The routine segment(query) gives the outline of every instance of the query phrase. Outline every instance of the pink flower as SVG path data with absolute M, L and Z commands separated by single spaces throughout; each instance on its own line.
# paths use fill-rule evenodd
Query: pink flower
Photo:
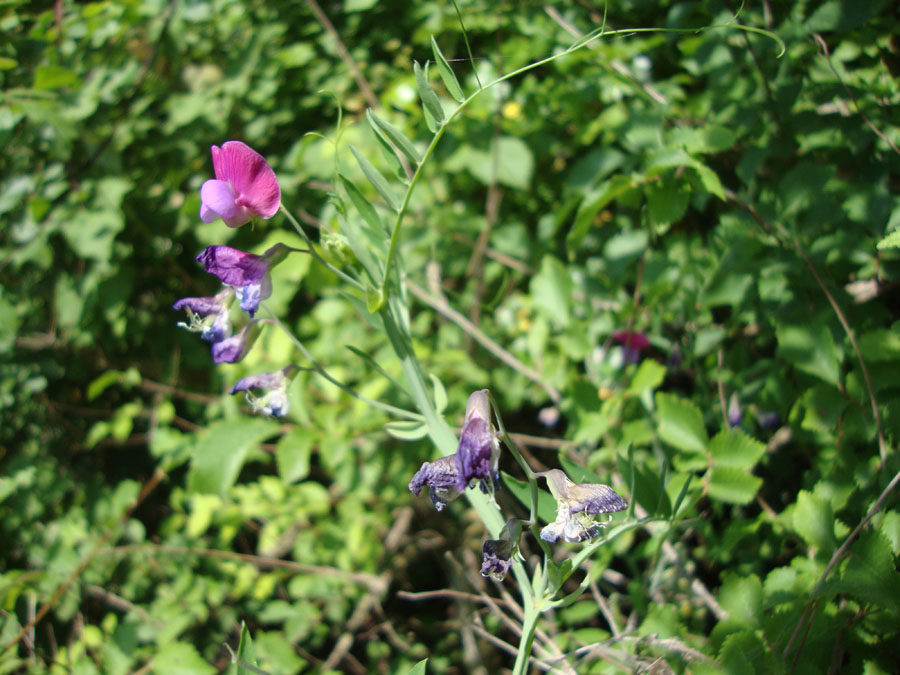
M 280 205 L 281 195 L 280 187 L 274 172 L 261 155 L 240 141 L 227 141 L 222 147 L 212 146 L 211 150 L 216 179 L 207 180 L 202 186 L 200 216 L 203 222 L 210 223 L 221 217 L 229 227 L 238 227 L 249 221 L 254 214 L 266 219 L 271 218 L 277 211 Z

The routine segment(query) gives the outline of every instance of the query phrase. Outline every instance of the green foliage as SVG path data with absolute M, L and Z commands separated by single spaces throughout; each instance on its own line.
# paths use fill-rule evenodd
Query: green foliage
M 364 398 L 405 410 L 424 395 L 441 418 L 458 427 L 470 391 L 490 387 L 511 432 L 551 437 L 527 455 L 580 481 L 610 483 L 630 504 L 597 542 L 556 547 L 545 572 L 569 607 L 549 615 L 559 647 L 571 653 L 628 625 L 632 639 L 611 642 L 617 662 L 641 671 L 662 657 L 675 672 L 720 668 L 730 672 L 893 672 L 900 633 L 900 517 L 892 491 L 830 570 L 829 562 L 886 488 L 898 467 L 900 342 L 895 309 L 900 219 L 895 18 L 885 3 L 809 2 L 743 10 L 737 23 L 726 8 L 697 2 L 625 3 L 599 13 L 586 4 L 551 8 L 461 2 L 464 36 L 453 4 L 352 1 L 322 7 L 380 105 L 373 108 L 329 29 L 302 3 L 103 1 L 81 4 L 7 3 L 0 9 L 6 40 L 0 51 L 0 167 L 0 537 L 0 672 L 314 672 L 351 636 L 344 658 L 374 672 L 426 672 L 460 668 L 474 643 L 486 668 L 508 668 L 506 656 L 474 637 L 472 607 L 440 600 L 414 604 L 394 591 L 473 590 L 467 578 L 486 534 L 460 499 L 436 517 L 426 499 L 413 501 L 405 486 L 421 462 L 435 458 L 430 423 L 365 404 L 310 370 L 299 373 L 289 391 L 291 415 L 280 424 L 256 418 L 227 390 L 241 376 L 310 362 L 272 325 L 242 363 L 212 368 L 207 344 L 175 327 L 174 299 L 214 294 L 216 283 L 193 262 L 201 247 L 217 243 L 260 252 L 278 241 L 305 248 L 281 215 L 236 230 L 198 221 L 199 187 L 212 173 L 208 146 L 239 138 L 263 153 L 278 173 L 287 207 L 315 226 L 314 245 L 331 270 L 300 254 L 276 268 L 270 307 L 330 374 Z M 413 308 L 397 326 L 428 374 L 417 391 L 385 331 L 394 292 Z M 521 364 L 517 369 L 407 291 L 407 279 L 459 312 Z M 502 505 L 527 519 L 530 486 L 504 452 Z M 640 331 L 651 343 L 635 360 L 612 335 Z M 601 27 L 623 31 L 569 52 L 574 36 Z M 601 612 L 581 594 L 589 574 L 609 606 Z M 556 503 L 541 489 L 537 526 L 555 518 Z M 609 672 L 617 667 L 595 657 L 574 664 L 579 672 Z M 50 612 L 12 648 L 5 648 L 45 603 Z M 494 615 L 477 618 L 503 639 L 516 639 Z M 497 83 L 497 78 L 553 55 L 553 61 Z M 532 562 L 541 545 L 527 533 L 521 551 Z M 762 34 L 738 26 L 774 31 L 787 53 Z

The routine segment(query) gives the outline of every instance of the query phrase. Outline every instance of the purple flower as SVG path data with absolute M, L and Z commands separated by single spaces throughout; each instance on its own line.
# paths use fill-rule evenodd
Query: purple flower
M 727 416 L 730 426 L 734 427 L 739 425 L 743 418 L 743 414 L 738 397 L 735 391 L 730 398 L 727 410 Z
M 498 581 L 502 581 L 512 565 L 514 556 L 518 551 L 518 544 L 521 534 L 521 520 L 513 518 L 509 520 L 501 531 L 499 540 L 485 540 L 483 547 L 483 559 L 481 571 L 482 576 L 491 576 Z
M 230 336 L 232 327 L 229 317 L 229 307 L 233 298 L 232 289 L 226 288 L 213 297 L 189 297 L 180 299 L 173 304 L 173 310 L 185 309 L 188 316 L 188 322 L 179 322 L 178 326 L 192 332 L 199 332 L 202 339 L 211 342 L 218 342 Z
M 232 388 L 230 394 L 245 392 L 245 398 L 255 412 L 260 412 L 270 417 L 281 418 L 287 415 L 289 408 L 287 393 L 288 386 L 299 368 L 294 365 L 289 365 L 278 371 L 247 376 L 238 380 Z M 266 393 L 259 397 L 254 396 L 250 391 L 252 389 L 266 389 Z
M 499 456 L 499 441 L 491 423 L 491 407 L 486 388 L 473 393 L 468 400 L 465 418 L 456 455 L 457 481 L 457 490 L 463 491 L 473 479 L 487 480 L 490 484 L 496 475 Z
M 459 496 L 460 492 L 457 488 L 457 480 L 458 476 L 455 455 L 440 458 L 432 462 L 425 462 L 409 483 L 409 490 L 417 497 L 423 487 L 428 487 L 430 491 L 430 496 L 437 511 L 441 511 L 447 503 Z
M 543 540 L 555 543 L 560 537 L 569 542 L 580 542 L 598 535 L 605 522 L 595 523 L 594 516 L 598 514 L 607 514 L 623 510 L 627 507 L 627 503 L 607 485 L 599 484 L 574 484 L 562 470 L 554 469 L 546 472 L 536 473 L 535 476 L 545 477 L 551 493 L 556 500 L 558 510 L 556 520 L 542 529 L 540 535 Z
M 253 317 L 261 301 L 269 297 L 272 291 L 271 278 L 268 270 L 283 260 L 292 249 L 282 244 L 276 244 L 270 248 L 261 256 L 245 252 L 226 246 L 210 246 L 203 250 L 196 258 L 204 267 L 207 272 L 215 275 L 225 284 L 233 288 L 243 310 Z
M 247 353 L 261 332 L 261 328 L 256 321 L 251 321 L 238 333 L 232 336 L 212 344 L 211 351 L 213 360 L 215 364 L 226 363 L 235 363 L 240 361 Z
M 647 349 L 651 346 L 649 341 L 645 334 L 640 332 L 624 331 L 618 331 L 613 333 L 612 337 L 617 342 L 624 345 L 625 357 L 626 363 L 636 363 L 640 362 L 641 356 L 641 352 Z
M 200 217 L 203 222 L 210 223 L 221 217 L 230 228 L 238 227 L 246 223 L 256 214 L 265 219 L 271 218 L 278 210 L 281 200 L 281 190 L 274 172 L 261 155 L 240 141 L 228 141 L 220 148 L 215 145 L 211 148 L 215 179 L 205 181 L 201 188 L 201 201 Z

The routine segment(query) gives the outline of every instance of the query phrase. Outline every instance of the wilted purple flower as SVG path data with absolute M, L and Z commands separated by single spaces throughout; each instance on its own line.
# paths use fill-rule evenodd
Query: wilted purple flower
M 294 365 L 288 365 L 278 371 L 247 376 L 237 381 L 230 391 L 232 395 L 239 392 L 245 392 L 245 398 L 255 412 L 260 412 L 270 417 L 281 418 L 287 414 L 289 409 L 287 390 L 290 383 L 299 368 Z M 261 396 L 257 397 L 251 393 L 250 389 L 266 389 L 266 393 Z
M 261 301 L 271 296 L 272 288 L 269 269 L 283 260 L 292 249 L 282 244 L 276 244 L 270 248 L 261 256 L 245 252 L 226 246 L 210 246 L 203 250 L 196 258 L 204 267 L 207 272 L 215 275 L 225 284 L 233 288 L 243 310 L 253 317 Z
M 512 565 L 514 556 L 518 550 L 518 544 L 521 533 L 521 520 L 513 518 L 509 520 L 501 531 L 499 540 L 485 540 L 483 547 L 483 559 L 481 571 L 482 576 L 491 576 L 498 581 L 502 581 Z
M 251 321 L 238 333 L 220 341 L 213 343 L 211 349 L 213 361 L 217 364 L 224 363 L 235 363 L 240 361 L 247 353 L 261 332 L 261 328 L 256 321 Z
M 548 428 L 553 428 L 558 424 L 560 417 L 560 411 L 558 407 L 554 406 L 549 406 L 541 409 L 538 413 L 538 419 L 539 423 Z
M 261 155 L 240 141 L 227 141 L 222 147 L 212 146 L 211 151 L 216 180 L 208 180 L 202 184 L 200 217 L 203 222 L 210 223 L 221 217 L 230 228 L 238 227 L 246 223 L 256 214 L 265 219 L 271 218 L 278 210 L 281 200 L 281 190 L 274 172 Z
M 423 487 L 428 487 L 430 491 L 430 496 L 437 511 L 441 511 L 447 503 L 459 496 L 460 492 L 457 488 L 458 473 L 456 463 L 455 454 L 437 459 L 433 462 L 425 462 L 414 476 L 408 485 L 409 489 L 417 497 Z
M 555 543 L 560 537 L 569 542 L 581 542 L 598 535 L 601 527 L 605 527 L 605 523 L 595 523 L 594 515 L 611 513 L 624 510 L 628 504 L 606 484 L 574 484 L 562 470 L 554 469 L 546 472 L 536 473 L 535 476 L 545 477 L 551 493 L 557 501 L 558 512 L 556 520 L 542 529 L 540 535 L 543 540 Z
M 214 297 L 189 297 L 180 299 L 173 304 L 173 310 L 185 309 L 188 315 L 188 322 L 179 322 L 178 326 L 186 329 L 191 332 L 199 332 L 202 339 L 211 342 L 218 342 L 231 335 L 231 323 L 229 317 L 229 307 L 233 298 L 233 291 L 229 288 L 225 288 Z
M 491 407 L 486 388 L 473 393 L 468 400 L 465 418 L 456 455 L 457 481 L 457 488 L 461 493 L 473 479 L 487 480 L 491 484 L 496 474 L 499 456 L 499 441 L 491 423 Z
M 616 331 L 612 336 L 614 340 L 624 346 L 625 360 L 628 363 L 639 363 L 641 358 L 641 352 L 650 347 L 650 342 L 644 333 L 629 331 Z
M 743 418 L 743 414 L 738 397 L 736 392 L 733 392 L 730 398 L 727 411 L 727 415 L 730 426 L 734 427 L 739 425 Z
M 780 417 L 775 411 L 759 410 L 757 413 L 757 421 L 763 429 L 772 429 L 780 423 Z

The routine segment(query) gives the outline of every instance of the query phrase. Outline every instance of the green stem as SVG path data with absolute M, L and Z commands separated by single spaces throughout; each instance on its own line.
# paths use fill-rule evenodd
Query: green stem
M 533 640 L 537 622 L 540 612 L 536 607 L 532 606 L 531 608 L 525 609 L 522 628 L 522 633 L 513 670 L 513 675 L 527 675 Z
M 406 212 L 412 193 L 422 174 L 425 166 L 450 123 L 479 95 L 496 85 L 554 61 L 583 48 L 602 37 L 611 37 L 641 33 L 688 33 L 695 34 L 718 28 L 730 28 L 762 35 L 774 40 L 780 47 L 779 57 L 785 52 L 786 48 L 783 41 L 775 34 L 765 30 L 737 24 L 719 24 L 693 29 L 638 28 L 606 31 L 604 18 L 604 25 L 588 34 L 563 51 L 526 65 L 499 77 L 480 88 L 467 97 L 442 123 L 434 135 L 409 183 L 392 229 L 390 242 L 380 291 L 385 293 L 397 247 L 403 218 Z
M 424 421 L 423 416 L 367 397 L 358 393 L 348 386 L 331 376 L 315 359 L 299 339 L 293 333 L 269 308 L 264 306 L 272 321 L 280 328 L 312 366 L 316 373 L 346 393 L 363 402 L 397 416 L 417 421 Z
M 337 268 L 325 260 L 317 251 L 314 244 L 298 221 L 282 204 L 280 208 L 285 215 L 300 235 L 306 242 L 309 247 L 309 253 L 322 265 L 341 278 L 341 279 L 355 287 L 359 290 L 365 292 L 365 287 L 358 281 Z

